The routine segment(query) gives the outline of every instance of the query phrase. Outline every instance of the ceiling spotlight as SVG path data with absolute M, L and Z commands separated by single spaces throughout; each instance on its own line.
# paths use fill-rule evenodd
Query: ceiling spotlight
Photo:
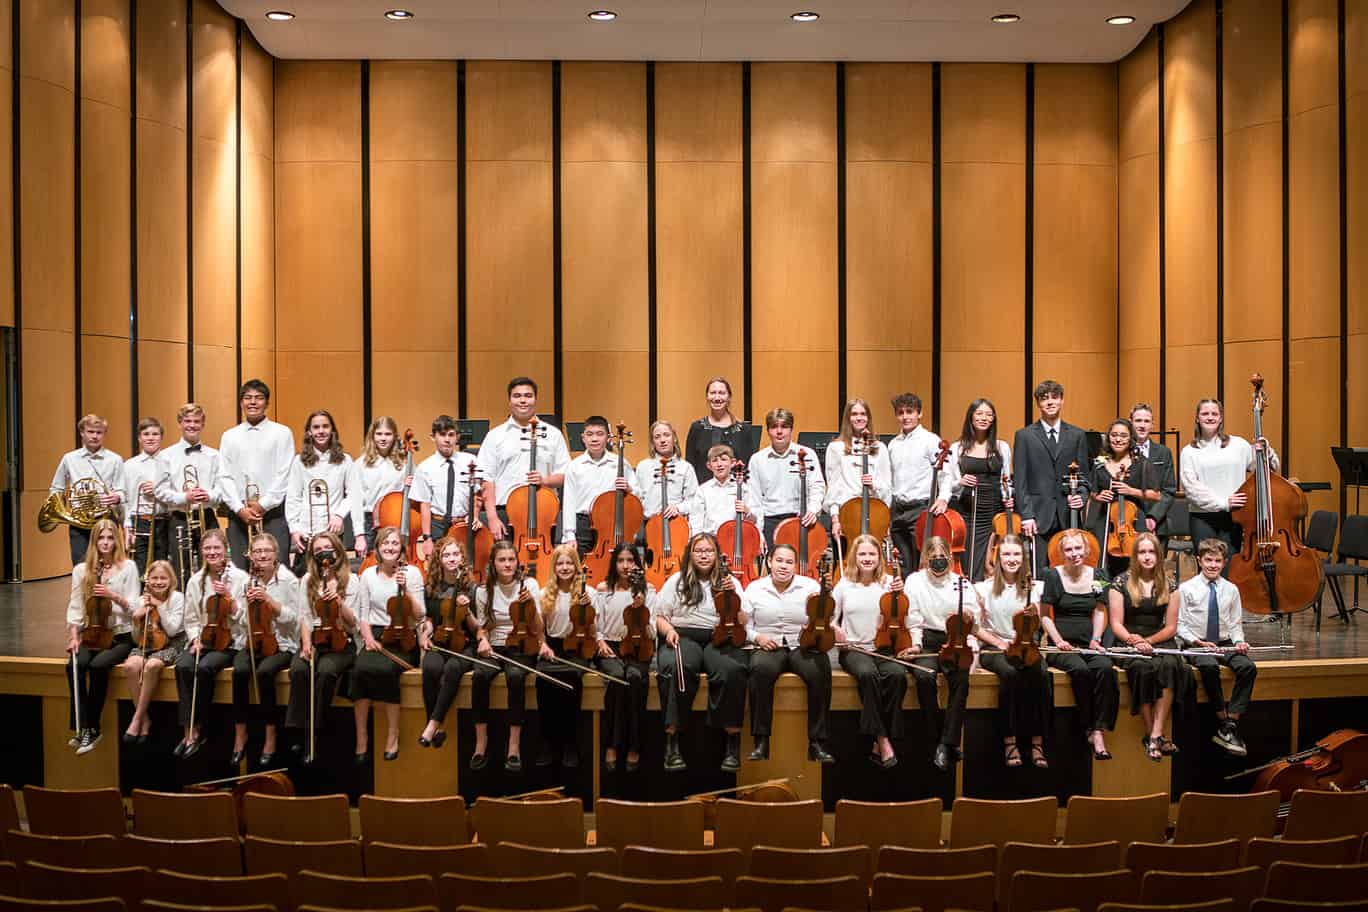
M 1115 15 L 1107 18 L 1106 23 L 1119 26 L 1132 24 L 1136 21 L 1135 17 L 1130 15 Z
M 588 18 L 594 21 L 605 22 L 616 20 L 618 14 L 613 10 L 600 9 L 588 13 Z
M 386 18 L 396 21 L 400 21 L 413 19 L 414 15 L 411 11 L 403 9 L 392 9 L 385 13 Z
M 799 11 L 791 14 L 791 19 L 796 22 L 803 23 L 807 23 L 817 21 L 820 17 L 819 13 L 811 11 Z
M 1020 15 L 1013 13 L 1000 13 L 991 17 L 991 21 L 1000 24 L 1006 24 L 1019 22 L 1021 18 Z
M 267 12 L 265 15 L 268 20 L 279 22 L 289 21 L 296 17 L 290 12 L 282 10 L 273 10 Z

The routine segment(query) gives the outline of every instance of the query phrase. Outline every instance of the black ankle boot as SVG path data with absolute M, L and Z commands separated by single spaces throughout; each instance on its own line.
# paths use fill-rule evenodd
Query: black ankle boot
M 739 769 L 740 763 L 740 733 L 727 733 L 726 751 L 721 764 L 721 770 L 725 772 L 733 772 Z
M 759 761 L 768 760 L 770 755 L 769 736 L 755 736 L 752 751 L 748 754 L 748 759 L 752 761 Z
M 685 771 L 687 767 L 680 750 L 678 733 L 667 733 L 666 738 L 664 756 L 664 770 L 671 772 Z

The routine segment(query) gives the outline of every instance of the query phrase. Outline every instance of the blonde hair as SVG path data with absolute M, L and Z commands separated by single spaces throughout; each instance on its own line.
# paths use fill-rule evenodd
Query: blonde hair
M 928 536 L 924 542 L 921 553 L 921 562 L 925 564 L 934 556 L 939 553 L 948 558 L 951 558 L 951 550 L 949 544 L 943 537 L 937 536 Z
M 107 529 L 113 533 L 114 546 L 110 556 L 109 569 L 115 569 L 128 559 L 124 543 L 124 536 L 120 527 L 111 519 L 107 517 L 98 520 L 92 528 L 84 562 L 86 569 L 85 578 L 83 582 L 83 597 L 89 599 L 99 576 L 97 568 L 100 560 L 98 549 L 98 540 L 101 532 Z
M 397 468 L 402 469 L 404 465 L 404 460 L 400 454 L 402 449 L 398 446 L 400 439 L 396 420 L 389 416 L 381 415 L 374 418 L 367 430 L 361 454 L 361 460 L 367 466 L 374 466 L 379 459 L 387 459 Z M 388 428 L 394 435 L 388 455 L 381 453 L 373 438 L 377 429 Z
M 1138 547 L 1143 542 L 1149 542 L 1155 550 L 1156 562 L 1152 572 L 1153 597 L 1156 604 L 1166 603 L 1170 595 L 1169 579 L 1159 558 L 1161 550 L 1158 538 L 1152 532 L 1142 532 L 1136 538 L 1131 547 L 1125 588 L 1133 604 L 1139 604 L 1144 597 L 1139 585 L 1143 577 L 1138 558 Z
M 1002 546 L 1013 545 L 1021 549 L 1023 557 L 1022 565 L 1017 572 L 1014 587 L 1018 596 L 1024 600 L 1029 601 L 1032 583 L 1029 564 L 1025 559 L 1025 547 L 1021 538 L 1014 534 L 1005 534 L 998 543 L 999 557 L 994 566 L 992 592 L 995 597 L 1001 595 L 1007 584 L 1001 565 L 1000 555 Z
M 654 446 L 654 432 L 659 427 L 666 427 L 670 432 L 672 440 L 672 455 L 676 457 L 682 456 L 677 432 L 673 425 L 670 421 L 661 419 L 651 423 L 649 435 L 652 441 L 652 456 L 657 457 L 659 455 Z
M 1058 533 L 1061 547 L 1061 554 L 1064 543 L 1071 539 L 1076 539 L 1083 546 L 1085 558 L 1088 556 L 1088 543 L 1082 529 L 1076 528 L 1067 528 Z
M 874 546 L 878 555 L 878 561 L 874 571 L 874 577 L 870 582 L 879 583 L 888 572 L 879 540 L 870 534 L 860 534 L 850 543 L 844 567 L 844 577 L 854 582 L 860 582 L 860 570 L 856 557 L 856 553 L 859 547 L 864 544 L 869 544 Z
M 881 444 L 873 428 L 874 417 L 873 413 L 867 401 L 861 398 L 855 397 L 847 401 L 842 415 L 839 438 L 845 445 L 847 455 L 852 453 L 854 432 L 851 422 L 851 414 L 854 407 L 859 406 L 864 409 L 867 417 L 866 431 L 871 435 L 872 446 L 870 456 L 877 452 Z
M 164 571 L 169 577 L 169 586 L 165 599 L 169 601 L 171 593 L 178 589 L 178 577 L 170 561 L 163 559 L 158 559 L 147 566 L 144 579 L 150 579 L 153 571 Z M 150 594 L 144 582 L 144 593 Z
M 555 572 L 555 567 L 561 556 L 569 556 L 573 562 L 575 574 L 579 573 L 582 565 L 575 543 L 564 543 L 557 546 L 550 551 L 549 564 L 551 569 L 550 578 L 545 588 L 541 591 L 540 602 L 540 611 L 544 619 L 549 619 L 554 612 L 557 599 L 561 591 L 559 578 Z M 570 584 L 573 586 L 573 577 Z
M 108 427 L 108 421 L 95 413 L 91 413 L 84 416 L 79 420 L 77 425 L 78 431 L 82 431 L 88 428 L 93 428 L 97 427 L 107 431 Z
M 203 419 L 205 416 L 205 410 L 201 405 L 195 402 L 187 402 L 180 407 L 176 413 L 176 418 L 178 422 L 183 419 L 193 415 L 197 415 Z
M 786 426 L 791 428 L 795 426 L 795 417 L 793 412 L 787 408 L 777 407 L 770 410 L 766 415 L 765 423 L 767 428 L 778 426 Z

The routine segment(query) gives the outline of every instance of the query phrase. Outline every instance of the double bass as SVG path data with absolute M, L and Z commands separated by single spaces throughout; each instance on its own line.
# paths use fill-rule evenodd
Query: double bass
M 590 511 L 590 522 L 596 536 L 594 548 L 582 560 L 595 580 L 606 579 L 612 551 L 618 544 L 635 539 L 643 524 L 644 510 L 640 500 L 628 490 L 623 490 L 615 485 L 614 489 L 600 494 L 593 501 Z M 626 480 L 625 448 L 632 442 L 632 435 L 624 423 L 617 423 L 612 439 L 617 451 L 616 480 Z
M 775 545 L 786 544 L 794 548 L 798 556 L 797 574 L 816 577 L 820 559 L 829 547 L 830 542 L 828 532 L 816 521 L 810 526 L 803 526 L 802 521 L 809 511 L 807 485 L 807 476 L 810 471 L 819 471 L 815 465 L 809 465 L 808 452 L 795 444 L 796 453 L 792 464 L 799 480 L 799 515 L 781 521 L 775 529 L 773 537 Z
M 869 534 L 881 540 L 886 537 L 890 523 L 890 512 L 887 503 L 872 495 L 872 485 L 862 484 L 859 497 L 850 499 L 841 505 L 838 516 L 844 539 L 853 540 L 853 530 L 858 528 L 860 535 Z M 870 456 L 880 444 L 874 434 L 867 428 L 853 438 L 853 449 L 861 458 L 861 477 L 870 475 Z
M 720 556 L 729 556 L 730 565 L 740 578 L 742 585 L 746 585 L 758 578 L 764 541 L 756 524 L 747 520 L 744 513 L 738 510 L 734 518 L 721 524 L 716 532 Z M 735 499 L 739 502 L 744 501 L 744 483 L 746 472 L 746 465 L 738 460 L 732 466 L 732 473 L 736 488 Z
M 509 530 L 508 536 L 518 550 L 519 560 L 540 583 L 536 568 L 538 554 L 549 554 L 554 546 L 549 532 L 559 509 L 559 500 L 551 489 L 543 485 L 527 483 L 510 490 L 506 504 Z M 547 432 L 535 414 L 520 434 L 528 440 L 529 474 L 538 472 L 537 463 L 538 441 L 546 438 Z
M 645 526 L 646 552 L 646 579 L 659 590 L 668 578 L 680 569 L 681 561 L 676 549 L 676 543 L 682 548 L 689 538 L 689 524 L 687 518 L 681 515 L 667 519 L 664 514 L 668 508 L 668 482 L 675 469 L 669 456 L 659 457 L 660 511 L 647 520 Z
M 965 552 L 968 531 L 962 516 L 957 511 L 948 509 L 940 515 L 933 515 L 929 506 L 917 519 L 914 526 L 914 541 L 919 551 L 924 548 L 928 537 L 940 537 L 946 542 L 950 550 L 951 570 L 956 573 L 962 573 L 961 555 Z M 934 501 L 939 483 L 939 476 L 950 454 L 950 443 L 942 438 L 932 465 L 931 496 Z
M 1102 557 L 1100 546 L 1096 538 L 1090 531 L 1080 528 L 1080 510 L 1070 507 L 1070 528 L 1056 533 L 1051 537 L 1047 547 L 1047 558 L 1050 567 L 1059 567 L 1065 563 L 1062 548 L 1063 537 L 1066 531 L 1076 530 L 1083 537 L 1086 547 L 1085 563 L 1095 568 L 1100 565 Z M 1068 496 L 1080 495 L 1082 482 L 1079 464 L 1075 461 L 1070 463 L 1064 486 Z
M 373 526 L 376 530 L 389 526 L 399 527 L 403 534 L 404 551 L 407 561 L 418 561 L 417 539 L 421 534 L 421 512 L 419 507 L 411 501 L 410 492 L 414 470 L 413 454 L 419 449 L 416 437 L 411 428 L 406 428 L 399 446 L 405 454 L 404 483 L 402 490 L 388 493 L 377 504 L 373 513 Z M 357 571 L 359 573 L 376 564 L 377 558 L 373 546 Z
M 463 473 L 462 481 L 467 489 L 467 514 L 449 527 L 446 536 L 463 542 L 463 550 L 476 578 L 483 578 L 494 541 L 489 529 L 482 527 L 476 530 L 474 520 L 477 515 L 480 499 L 479 491 L 480 481 L 476 464 L 472 461 Z
M 1302 490 L 1272 470 L 1268 447 L 1257 447 L 1254 452 L 1254 468 L 1238 490 L 1247 496 L 1246 505 L 1232 510 L 1232 518 L 1243 530 L 1242 548 L 1231 556 L 1227 577 L 1239 588 L 1244 610 L 1254 614 L 1292 614 L 1310 607 L 1319 597 L 1323 573 L 1320 559 L 1306 547 L 1298 530 L 1298 521 L 1306 516 L 1308 508 L 1306 495 Z M 1256 373 L 1252 376 L 1254 437 L 1256 441 L 1262 440 L 1262 415 L 1267 403 L 1262 376 Z

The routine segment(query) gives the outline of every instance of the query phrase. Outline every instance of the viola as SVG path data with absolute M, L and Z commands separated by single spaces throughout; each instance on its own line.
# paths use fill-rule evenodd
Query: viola
M 513 489 L 509 494 L 506 506 L 510 529 L 509 536 L 519 551 L 519 558 L 536 578 L 537 553 L 550 553 L 554 545 L 550 538 L 550 528 L 559 509 L 559 501 L 552 490 L 542 485 L 523 484 Z M 546 438 L 547 431 L 534 414 L 529 420 L 529 425 L 520 432 L 528 440 L 529 454 L 529 473 L 538 471 L 537 462 L 538 441 Z M 544 526 L 540 517 L 546 517 Z
M 606 578 L 612 550 L 623 541 L 634 540 L 643 526 L 644 510 L 640 500 L 629 491 L 621 490 L 615 486 L 613 490 L 599 494 L 593 501 L 590 511 L 590 522 L 596 536 L 594 548 L 583 558 L 590 575 L 597 580 Z M 612 439 L 617 451 L 616 479 L 626 479 L 625 449 L 632 441 L 632 435 L 624 423 L 617 423 Z
M 406 560 L 417 562 L 417 540 L 421 533 L 421 510 L 411 499 L 411 480 L 414 474 L 413 455 L 419 448 L 414 431 L 410 428 L 405 430 L 400 445 L 405 455 L 404 484 L 402 491 L 388 493 L 377 503 L 373 515 L 373 526 L 378 529 L 393 525 L 401 530 Z M 373 547 L 357 571 L 362 571 L 376 564 L 378 559 Z
M 818 470 L 815 465 L 810 466 L 807 451 L 795 445 L 796 453 L 792 464 L 799 479 L 799 495 L 800 505 L 798 515 L 779 523 L 774 532 L 774 545 L 787 544 L 795 548 L 798 555 L 797 573 L 816 577 L 820 559 L 829 546 L 829 535 L 819 523 L 808 526 L 802 526 L 802 518 L 809 513 L 806 477 L 809 472 Z
M 1135 502 L 1120 491 L 1115 491 L 1115 498 L 1108 507 L 1104 525 L 1104 537 L 1106 541 L 1107 553 L 1113 557 L 1128 558 L 1132 544 L 1138 534 L 1137 525 L 1139 510 Z M 1124 465 L 1115 480 L 1129 486 L 1130 467 Z
M 597 654 L 596 611 L 591 600 L 587 598 L 587 584 L 588 569 L 582 565 L 571 586 L 569 604 L 569 613 L 572 631 L 563 638 L 563 648 L 567 654 L 576 655 L 587 662 Z
M 1084 562 L 1095 568 L 1099 566 L 1101 561 L 1101 548 L 1096 538 L 1090 531 L 1080 528 L 1079 509 L 1070 508 L 1070 523 L 1069 530 L 1077 530 L 1083 537 L 1086 548 Z M 1064 530 L 1052 536 L 1047 547 L 1047 559 L 1051 567 L 1063 566 L 1065 559 L 1062 551 Z M 1070 463 L 1064 486 L 1069 496 L 1074 496 L 1080 493 L 1081 485 L 1081 473 L 1078 465 L 1076 461 Z
M 957 576 L 956 583 L 958 608 L 956 614 L 949 616 L 945 623 L 946 640 L 939 652 L 940 662 L 967 671 L 972 665 L 974 656 L 972 648 L 968 644 L 967 639 L 974 627 L 973 616 L 964 610 L 964 592 L 968 581 L 962 576 Z
M 651 625 L 650 610 L 646 603 L 646 575 L 639 569 L 634 569 L 629 577 L 632 602 L 622 611 L 626 632 L 619 643 L 619 656 L 641 662 L 649 662 L 655 653 L 655 632 Z
M 860 534 L 868 534 L 882 540 L 886 537 L 890 523 L 890 512 L 887 504 L 872 494 L 872 486 L 862 484 L 859 497 L 848 500 L 840 507 L 838 515 L 844 538 L 853 539 L 853 530 L 858 528 Z M 861 457 L 861 476 L 870 475 L 870 454 L 876 452 L 880 444 L 871 431 L 867 428 L 852 439 L 854 453 Z
M 756 524 L 745 519 L 745 515 L 738 510 L 734 519 L 726 521 L 719 526 L 717 533 L 719 552 L 723 555 L 730 555 L 730 566 L 735 569 L 744 586 L 759 577 L 758 569 L 763 549 L 763 539 Z M 746 472 L 746 465 L 738 460 L 733 464 L 732 473 L 736 488 L 736 501 L 744 501 L 744 483 Z
M 675 542 L 686 543 L 689 536 L 689 525 L 686 516 L 677 516 L 667 519 L 664 515 L 669 506 L 668 499 L 668 480 L 675 470 L 668 456 L 659 457 L 660 510 L 645 523 L 646 553 L 646 579 L 659 589 L 669 577 L 680 569 L 680 558 L 675 549 Z
M 328 581 L 336 578 L 332 558 L 326 558 L 321 561 L 322 571 L 319 589 L 320 594 L 311 602 L 317 625 L 312 629 L 312 640 L 315 646 L 326 646 L 333 652 L 340 652 L 346 648 L 348 636 L 341 617 L 341 597 L 325 598 L 321 594 Z
M 719 619 L 712 633 L 712 642 L 716 647 L 728 644 L 739 647 L 745 644 L 747 636 L 746 630 L 741 620 L 741 600 L 725 554 L 720 554 L 719 559 L 724 579 L 731 581 L 731 585 L 726 588 L 716 587 L 713 593 L 714 607 Z
M 81 642 L 87 649 L 98 650 L 108 649 L 112 644 L 113 636 L 111 621 L 113 602 L 111 598 L 92 595 L 85 600 L 83 622 L 81 634 Z M 102 560 L 96 566 L 96 580 L 104 584 L 108 568 Z
M 252 576 L 250 588 L 259 588 L 263 594 L 256 598 L 248 598 L 249 632 L 253 640 L 252 647 L 254 652 L 263 657 L 269 657 L 279 652 L 279 645 L 274 626 L 275 611 L 271 608 L 269 600 L 265 596 L 265 583 Z
M 381 644 L 387 647 L 397 645 L 402 652 L 412 652 L 417 646 L 417 634 L 412 617 L 412 610 L 407 598 L 405 580 L 406 565 L 401 555 L 395 574 L 396 586 L 396 594 L 387 600 L 386 607 L 388 622 L 382 631 Z
M 454 652 L 463 652 L 467 644 L 466 624 L 469 612 L 468 578 L 464 564 L 458 568 L 456 582 L 450 594 L 439 601 L 438 612 L 438 622 L 433 631 L 431 639 L 434 644 Z M 466 602 L 459 601 L 462 596 L 466 596 Z
M 1020 516 L 1014 509 L 1004 506 L 1009 502 L 1014 503 L 1014 482 L 1010 474 L 1004 471 L 1000 477 L 1000 491 L 1004 509 L 994 516 L 992 522 L 992 534 L 990 538 L 986 567 L 992 568 L 996 566 L 998 547 L 1003 538 L 1009 534 L 1021 537 L 1022 523 Z
M 148 610 L 141 620 L 134 620 L 132 624 L 135 639 L 139 642 L 139 647 L 144 653 L 160 651 L 166 647 L 168 638 L 161 624 L 158 606 L 153 601 L 151 595 L 143 594 L 143 601 Z
M 1308 506 L 1306 495 L 1301 489 L 1273 471 L 1267 447 L 1254 452 L 1254 469 L 1237 491 L 1247 496 L 1245 506 L 1232 510 L 1232 517 L 1243 529 L 1242 548 L 1231 556 L 1228 572 L 1230 581 L 1238 587 L 1245 610 L 1255 614 L 1295 613 L 1312 606 L 1319 597 L 1323 575 L 1321 560 L 1304 544 L 1299 531 L 1299 521 L 1306 517 Z M 1252 375 L 1254 434 L 1256 440 L 1262 438 L 1262 414 L 1267 403 L 1262 376 Z
M 1026 608 L 1013 618 L 1014 637 L 1005 650 L 1005 655 L 1008 662 L 1016 668 L 1033 667 L 1039 664 L 1041 657 L 1038 639 L 1042 627 L 1039 612 L 1039 605 L 1029 603 Z
M 835 633 L 832 623 L 835 611 L 835 603 L 831 593 L 832 560 L 829 552 L 822 556 L 819 570 L 820 576 L 820 587 L 819 592 L 809 596 L 806 603 L 807 622 L 800 631 L 799 644 L 804 651 L 812 653 L 821 653 L 830 651 L 835 646 Z
M 506 639 L 506 645 L 529 656 L 534 656 L 538 653 L 541 642 L 538 626 L 538 615 L 536 603 L 526 587 L 526 580 L 529 575 L 535 578 L 536 568 L 535 562 L 529 567 L 519 564 L 515 577 L 518 584 L 518 593 L 509 607 L 511 628 Z M 533 542 L 532 553 L 537 553 L 536 543 Z
M 917 518 L 914 528 L 914 541 L 919 550 L 923 548 L 928 537 L 939 537 L 946 541 L 950 551 L 951 570 L 956 573 L 963 573 L 960 557 L 965 551 L 968 531 L 962 516 L 956 510 L 948 510 L 937 516 L 928 508 Z M 942 439 L 932 465 L 931 495 L 933 500 L 938 490 L 939 476 L 950 454 L 950 443 Z
M 487 528 L 474 529 L 474 520 L 481 508 L 480 481 L 476 464 L 472 461 L 463 473 L 463 482 L 467 488 L 467 515 L 449 527 L 446 536 L 464 542 L 463 547 L 476 577 L 482 577 L 485 572 L 491 550 L 494 542 L 493 537 Z
M 908 598 L 903 591 L 889 589 L 880 598 L 880 623 L 875 638 L 875 649 L 891 649 L 896 656 L 912 646 L 912 636 L 907 624 L 910 605 Z M 884 545 L 886 560 L 890 568 L 890 572 L 896 577 L 901 577 L 900 555 L 898 549 L 892 546 L 891 541 L 886 539 Z

